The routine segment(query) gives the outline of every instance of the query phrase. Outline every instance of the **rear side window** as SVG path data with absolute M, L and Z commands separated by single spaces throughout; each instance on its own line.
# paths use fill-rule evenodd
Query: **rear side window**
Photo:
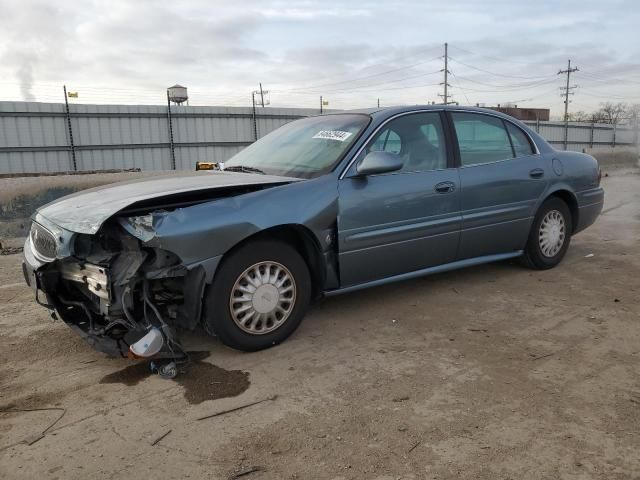
M 516 157 L 519 157 L 531 155 L 535 153 L 530 141 L 526 134 L 519 128 L 509 122 L 505 122 L 508 131 L 511 138 L 512 143 Z
M 513 153 L 509 137 L 501 119 L 486 115 L 471 113 L 452 112 L 452 117 L 458 141 L 462 166 L 488 163 L 513 158 Z

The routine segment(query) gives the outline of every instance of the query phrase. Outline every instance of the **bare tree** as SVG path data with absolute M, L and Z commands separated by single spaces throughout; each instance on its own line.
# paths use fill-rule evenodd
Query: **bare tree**
M 589 113 L 584 111 L 577 111 L 568 114 L 569 118 L 569 121 L 574 122 L 591 122 L 593 113 Z
M 640 104 L 634 104 L 629 106 L 627 113 L 628 113 L 629 120 L 634 132 L 634 142 L 637 148 L 640 144 Z
M 631 104 L 627 106 L 626 113 L 627 117 L 628 117 L 632 124 L 637 124 L 640 117 L 640 104 Z
M 593 123 L 609 123 L 606 119 L 606 115 L 603 111 L 599 110 L 591 113 L 590 120 Z
M 604 121 L 601 123 L 606 123 L 614 125 L 618 124 L 626 115 L 628 111 L 629 105 L 622 103 L 618 103 L 606 102 L 600 104 L 600 109 L 593 115 L 597 115 L 598 119 Z

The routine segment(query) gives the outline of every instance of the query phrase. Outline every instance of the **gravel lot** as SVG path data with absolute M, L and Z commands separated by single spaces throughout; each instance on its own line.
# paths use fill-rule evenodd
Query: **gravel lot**
M 575 237 L 562 265 L 550 271 L 534 272 L 513 263 L 499 263 L 405 282 L 326 300 L 315 307 L 292 339 L 275 348 L 249 355 L 229 350 L 216 341 L 193 335 L 188 343 L 196 362 L 174 382 L 147 375 L 144 365 L 107 358 L 89 348 L 60 322 L 52 323 L 22 281 L 19 254 L 0 257 L 0 478 L 111 478 L 211 478 L 274 479 L 628 479 L 640 476 L 640 303 L 640 174 L 636 171 L 616 171 L 603 181 L 607 196 L 604 213 L 593 227 Z M 261 400 L 257 405 L 202 420 L 198 418 Z

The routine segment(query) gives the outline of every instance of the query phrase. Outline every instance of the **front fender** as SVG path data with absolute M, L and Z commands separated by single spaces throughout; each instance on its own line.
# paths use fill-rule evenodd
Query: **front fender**
M 172 252 L 179 256 L 185 265 L 203 264 L 209 279 L 220 258 L 234 246 L 251 236 L 264 230 L 278 226 L 294 224 L 306 227 L 315 237 L 318 243 L 322 245 L 322 237 L 331 226 L 335 224 L 338 210 L 337 195 L 337 182 L 333 176 L 329 175 L 320 178 L 294 183 L 177 209 L 171 212 L 160 212 L 154 224 L 155 236 L 150 242 L 155 246 Z

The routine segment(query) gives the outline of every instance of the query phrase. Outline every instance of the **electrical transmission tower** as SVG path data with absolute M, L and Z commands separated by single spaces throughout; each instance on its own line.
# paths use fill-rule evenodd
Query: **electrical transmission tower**
M 448 69 L 448 43 L 444 43 L 444 69 L 440 71 L 444 72 L 444 81 L 439 84 L 444 86 L 444 94 L 438 94 L 438 96 L 442 97 L 444 105 L 452 103 L 456 103 L 454 101 L 450 101 L 450 96 L 448 93 L 448 89 L 451 85 L 448 82 L 448 76 L 451 72 Z
M 568 96 L 573 95 L 576 93 L 571 91 L 578 87 L 575 85 L 570 85 L 570 79 L 571 73 L 577 72 L 579 69 L 576 67 L 571 68 L 571 61 L 569 58 L 568 63 L 567 70 L 559 70 L 558 75 L 566 74 L 566 86 L 561 88 L 562 91 L 561 96 L 564 96 L 564 120 L 565 124 L 564 141 L 564 149 L 567 150 L 568 136 L 568 123 L 569 119 L 568 108 L 570 101 Z

